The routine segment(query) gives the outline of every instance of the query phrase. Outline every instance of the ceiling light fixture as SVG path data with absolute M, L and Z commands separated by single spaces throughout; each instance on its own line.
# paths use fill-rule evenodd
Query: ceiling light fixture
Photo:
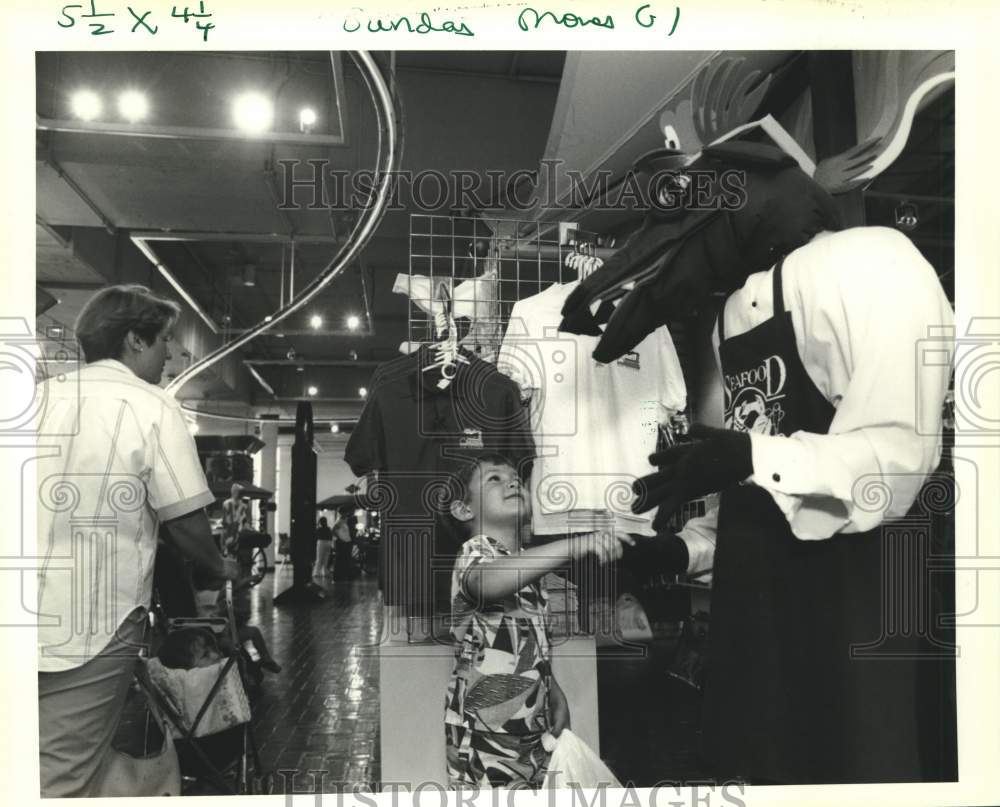
M 273 318 L 272 315 L 266 315 L 264 318 L 264 322 L 271 322 Z
M 102 109 L 102 103 L 100 98 L 95 92 L 88 90 L 81 90 L 73 94 L 71 101 L 71 106 L 73 115 L 82 120 L 89 121 L 96 119 L 101 113 Z
M 301 109 L 299 115 L 299 124 L 301 133 L 310 134 L 317 120 L 316 112 L 310 108 L 306 107 Z
M 318 329 L 322 327 L 323 321 L 322 317 L 319 315 L 313 315 L 310 319 L 310 326 L 314 329 Z
M 273 122 L 273 107 L 269 100 L 259 93 L 255 92 L 246 92 L 236 98 L 233 105 L 233 113 L 236 126 L 243 131 L 250 133 L 261 133 L 270 129 Z
M 340 431 L 338 423 L 334 422 L 335 423 L 331 423 L 330 428 L 331 433 L 336 434 Z
M 248 263 L 243 267 L 242 281 L 242 285 L 246 287 L 255 287 L 255 265 Z
M 358 391 L 360 397 L 363 399 L 367 397 L 368 392 L 367 388 L 364 387 L 360 387 Z
M 119 95 L 118 102 L 118 107 L 120 115 L 130 123 L 134 123 L 143 120 L 148 113 L 149 106 L 145 95 L 135 90 L 126 90 Z
M 307 390 L 309 396 L 316 396 L 318 393 L 318 388 L 315 386 L 309 386 Z
M 346 323 L 349 330 L 356 330 L 360 325 L 360 318 L 355 315 L 349 315 L 347 318 Z

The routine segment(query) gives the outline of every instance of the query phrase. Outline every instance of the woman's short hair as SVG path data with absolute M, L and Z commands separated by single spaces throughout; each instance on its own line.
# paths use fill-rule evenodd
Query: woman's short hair
M 158 297 L 142 285 L 115 285 L 101 290 L 87 301 L 76 320 L 74 332 L 88 363 L 109 358 L 116 359 L 121 357 L 125 338 L 130 330 L 148 343 L 152 343 L 156 336 L 179 316 L 181 309 L 175 302 Z

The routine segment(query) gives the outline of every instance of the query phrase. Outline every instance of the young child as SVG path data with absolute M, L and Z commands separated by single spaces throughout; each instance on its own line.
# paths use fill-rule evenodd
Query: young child
M 199 667 L 207 667 L 217 663 L 223 659 L 216 637 L 211 631 L 197 628 L 187 628 L 170 633 L 164 640 L 158 651 L 157 655 L 163 666 L 172 669 L 191 669 Z
M 540 578 L 588 552 L 595 552 L 603 562 L 621 556 L 620 542 L 612 536 L 593 535 L 556 541 L 543 546 L 521 549 L 521 539 L 529 533 L 530 501 L 516 470 L 503 456 L 487 455 L 470 464 L 456 478 L 449 511 L 455 527 L 465 540 L 459 550 L 452 577 L 452 633 L 456 641 L 456 662 L 448 685 L 445 714 L 447 758 L 450 785 L 489 787 L 541 786 L 552 744 L 546 734 L 556 738 L 571 722 L 567 700 L 551 673 L 547 597 Z

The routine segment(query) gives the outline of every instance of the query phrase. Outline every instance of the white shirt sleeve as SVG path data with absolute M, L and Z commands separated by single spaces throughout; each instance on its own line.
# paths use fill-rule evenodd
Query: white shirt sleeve
M 149 442 L 150 452 L 147 485 L 148 502 L 162 523 L 182 516 L 213 503 L 215 499 L 208 486 L 198 455 L 196 446 L 179 406 L 163 402 L 159 420 L 152 425 L 152 434 Z
M 658 358 L 657 377 L 659 403 L 662 408 L 672 413 L 677 413 L 685 410 L 687 403 L 687 389 L 678 355 L 670 332 L 666 326 L 660 326 L 655 333 Z
M 818 240 L 787 258 L 783 272 L 785 303 L 792 315 L 800 357 L 812 381 L 837 409 L 827 434 L 797 432 L 788 437 L 751 434 L 754 473 L 752 481 L 769 491 L 800 539 L 825 539 L 836 533 L 867 531 L 886 519 L 904 516 L 927 476 L 940 462 L 941 410 L 949 382 L 951 341 L 936 344 L 950 353 L 947 361 L 927 361 L 925 351 L 929 338 L 953 328 L 953 313 L 932 267 L 905 236 L 888 228 L 859 228 Z
M 687 573 L 689 577 L 696 577 L 710 572 L 713 567 L 717 531 L 718 505 L 708 509 L 705 515 L 693 518 L 688 520 L 678 534 L 687 546 L 689 558 Z

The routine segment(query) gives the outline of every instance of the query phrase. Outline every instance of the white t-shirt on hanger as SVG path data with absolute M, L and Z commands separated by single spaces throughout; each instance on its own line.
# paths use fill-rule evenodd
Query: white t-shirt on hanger
M 649 535 L 655 511 L 636 516 L 630 512 L 632 481 L 653 471 L 647 457 L 656 449 L 657 425 L 670 413 L 686 408 L 686 387 L 670 333 L 664 326 L 647 336 L 634 350 L 610 365 L 599 364 L 591 356 L 599 338 L 558 332 L 563 303 L 579 282 L 555 285 L 514 305 L 496 366 L 520 385 L 524 397 L 530 399 L 531 424 L 538 455 L 531 476 L 534 534 L 585 532 L 615 526 L 616 530 Z

